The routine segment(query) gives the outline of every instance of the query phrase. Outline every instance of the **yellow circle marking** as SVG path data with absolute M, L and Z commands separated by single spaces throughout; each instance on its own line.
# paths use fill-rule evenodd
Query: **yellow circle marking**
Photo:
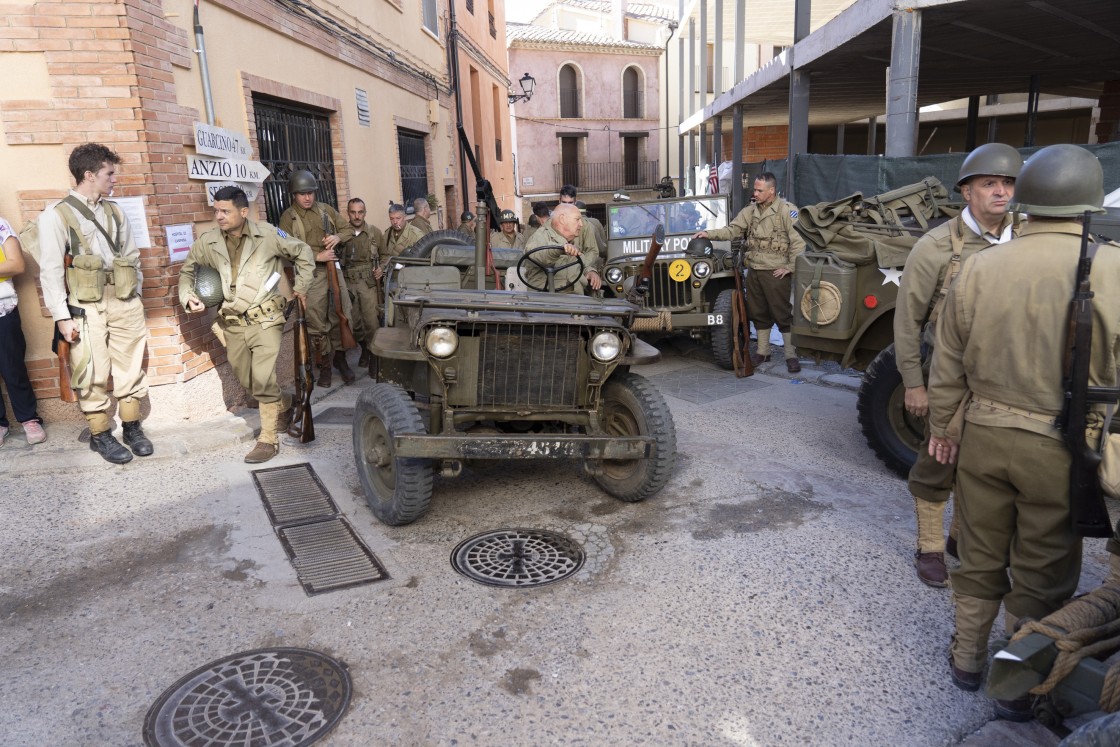
M 687 260 L 679 259 L 671 263 L 669 269 L 669 274 L 672 279 L 678 282 L 683 282 L 688 280 L 692 274 L 691 265 Z

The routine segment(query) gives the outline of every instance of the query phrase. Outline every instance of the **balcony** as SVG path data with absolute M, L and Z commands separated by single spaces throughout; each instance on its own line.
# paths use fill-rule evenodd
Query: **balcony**
M 571 184 L 581 190 L 610 191 L 621 189 L 650 189 L 658 182 L 658 161 L 633 161 L 627 162 L 587 163 L 569 164 L 560 163 L 554 164 L 554 180 L 556 191 L 564 184 Z

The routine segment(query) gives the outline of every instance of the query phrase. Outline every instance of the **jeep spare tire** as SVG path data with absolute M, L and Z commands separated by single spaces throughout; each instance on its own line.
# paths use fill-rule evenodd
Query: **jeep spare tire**
M 428 258 L 436 246 L 442 245 L 465 246 L 474 246 L 474 240 L 459 230 L 440 230 L 431 232 L 425 235 L 413 245 L 402 252 L 400 256 L 408 258 Z
M 858 419 L 868 444 L 883 463 L 901 477 L 906 478 L 914 463 L 924 435 L 925 419 L 914 416 L 904 408 L 905 388 L 897 368 L 895 351 L 893 343 L 878 354 L 866 370 L 857 398 Z

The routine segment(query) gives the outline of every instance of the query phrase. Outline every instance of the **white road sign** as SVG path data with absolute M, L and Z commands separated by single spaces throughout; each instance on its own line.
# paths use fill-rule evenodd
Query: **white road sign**
M 198 154 L 215 156 L 225 158 L 248 159 L 251 154 L 249 139 L 246 135 L 205 124 L 196 122 L 194 126 L 195 149 Z
M 271 174 L 260 162 L 236 159 L 223 159 L 187 154 L 189 178 L 209 181 L 218 180 L 227 180 L 243 182 L 262 183 Z
M 214 203 L 214 194 L 220 189 L 227 186 L 232 186 L 241 188 L 246 193 L 247 199 L 251 202 L 255 201 L 259 195 L 261 187 L 257 184 L 241 182 L 241 183 L 230 181 L 222 181 L 220 182 L 206 182 L 206 189 L 208 204 L 212 206 Z

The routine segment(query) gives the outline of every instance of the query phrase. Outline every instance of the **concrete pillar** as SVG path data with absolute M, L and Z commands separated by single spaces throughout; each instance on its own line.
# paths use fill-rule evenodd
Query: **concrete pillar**
M 837 126 L 837 138 L 836 155 L 844 155 L 845 135 L 845 124 L 843 123 Z
M 731 188 L 731 216 L 736 215 L 745 205 L 742 187 L 743 135 L 743 104 L 736 104 L 733 108 L 732 133 L 732 151 L 731 155 L 732 165 Z
M 708 0 L 700 0 L 700 41 L 698 50 L 699 70 L 700 109 L 704 108 L 708 102 L 708 87 L 707 82 L 709 72 L 707 50 Z
M 689 57 L 688 61 L 689 71 L 688 82 L 689 80 L 688 91 L 689 104 L 688 111 L 690 117 L 697 109 L 696 102 L 697 83 L 696 78 L 697 71 L 696 62 L 696 29 L 695 19 L 690 17 L 688 22 L 689 38 Z M 687 180 L 687 188 L 695 192 L 694 170 L 696 149 L 696 139 L 695 130 L 690 130 L 688 137 Z
M 867 148 L 867 155 L 875 155 L 877 151 L 877 117 L 873 116 L 868 119 Z
M 795 5 L 794 32 L 794 47 L 789 50 L 791 67 L 790 78 L 788 142 L 787 153 L 787 172 L 785 190 L 785 198 L 796 205 L 795 156 L 808 150 L 808 124 L 810 85 L 808 73 L 797 70 L 796 45 L 809 34 L 811 0 L 796 0 Z
M 976 141 L 980 103 L 979 96 L 975 95 L 968 98 L 968 106 L 966 126 L 965 149 L 968 153 L 976 148 Z
M 715 116 L 713 122 L 712 149 L 712 163 L 718 167 L 722 160 L 722 128 L 723 116 Z
M 1099 111 L 1094 128 L 1095 142 L 1100 143 L 1115 142 L 1120 140 L 1120 78 L 1104 82 L 1097 109 Z
M 1030 79 L 1027 103 L 1026 120 L 1026 124 L 1024 138 L 1024 147 L 1031 147 L 1035 145 L 1035 137 L 1040 90 L 1040 76 L 1037 74 L 1031 74 Z
M 679 125 L 685 116 L 685 91 L 688 79 L 685 71 L 686 57 L 686 46 L 685 29 L 681 27 L 678 31 L 678 75 L 677 82 L 678 96 L 677 121 L 678 129 L 677 133 L 678 153 L 677 171 L 678 177 L 678 194 L 683 194 L 686 183 L 685 138 L 679 134 Z M 684 0 L 680 0 L 680 6 L 679 17 L 683 15 Z M 666 80 L 665 85 L 670 84 Z
M 713 99 L 719 97 L 724 91 L 725 82 L 722 75 L 723 49 L 723 28 L 722 24 L 723 12 L 723 0 L 715 0 L 714 9 L 714 43 L 713 72 L 714 90 Z
M 745 10 L 746 0 L 736 0 L 735 17 L 734 44 L 735 63 L 733 81 L 736 85 L 745 78 L 745 52 L 746 46 L 744 36 L 746 15 Z
M 911 156 L 915 154 L 918 122 L 917 97 L 921 31 L 921 10 L 900 8 L 893 11 L 891 62 L 888 74 L 886 115 L 886 138 L 884 155 L 888 157 Z

